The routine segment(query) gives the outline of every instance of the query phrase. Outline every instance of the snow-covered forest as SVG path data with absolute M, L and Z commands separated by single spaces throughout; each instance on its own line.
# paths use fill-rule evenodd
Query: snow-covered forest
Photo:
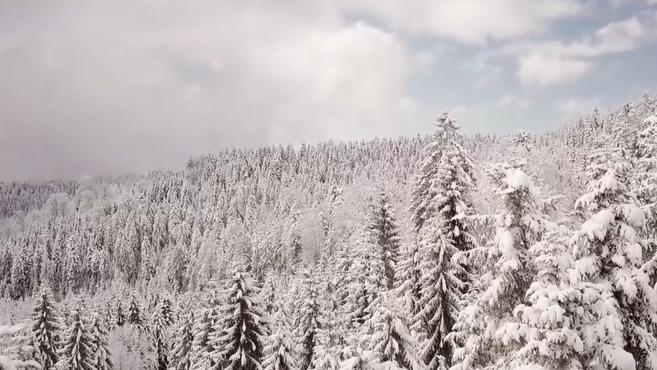
M 606 112 L 595 111 L 575 123 L 544 134 L 519 133 L 511 136 L 463 135 L 447 112 L 437 119 L 433 136 L 379 140 L 225 151 L 192 158 L 183 170 L 113 178 L 0 184 L 0 369 L 264 369 L 268 370 L 397 369 L 657 369 L 657 100 L 649 95 Z

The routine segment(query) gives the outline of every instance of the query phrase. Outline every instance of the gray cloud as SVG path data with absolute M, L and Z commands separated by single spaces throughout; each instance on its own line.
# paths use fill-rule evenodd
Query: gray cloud
M 395 35 L 364 24 L 347 24 L 329 8 L 310 8 L 302 3 L 276 9 L 239 2 L 198 2 L 182 8 L 182 2 L 138 2 L 60 3 L 56 9 L 46 3 L 29 1 L 2 4 L 0 47 L 0 180 L 115 173 L 182 166 L 189 155 L 229 147 L 284 143 L 314 142 L 331 138 L 353 139 L 378 135 L 399 135 L 414 118 L 415 106 L 406 91 L 408 60 L 404 46 Z

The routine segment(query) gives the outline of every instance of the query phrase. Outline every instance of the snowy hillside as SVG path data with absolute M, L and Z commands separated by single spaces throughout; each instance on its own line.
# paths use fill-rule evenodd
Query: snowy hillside
M 184 170 L 118 178 L 100 178 L 66 182 L 0 183 L 0 369 L 24 368 L 65 369 L 270 369 L 657 369 L 657 100 L 649 96 L 606 113 L 595 111 L 574 124 L 540 135 L 521 132 L 512 136 L 464 136 L 447 113 L 439 117 L 432 136 L 358 142 L 226 151 L 190 159 Z

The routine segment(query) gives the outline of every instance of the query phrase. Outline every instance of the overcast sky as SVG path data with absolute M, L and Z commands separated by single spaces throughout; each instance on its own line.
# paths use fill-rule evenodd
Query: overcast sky
M 596 107 L 606 108 L 657 90 L 657 0 L 222 0 L 80 1 L 0 0 L 0 181 L 122 173 L 182 167 L 189 156 L 225 148 L 391 136 L 424 134 L 431 131 L 434 118 L 448 107 L 466 132 L 546 131 Z

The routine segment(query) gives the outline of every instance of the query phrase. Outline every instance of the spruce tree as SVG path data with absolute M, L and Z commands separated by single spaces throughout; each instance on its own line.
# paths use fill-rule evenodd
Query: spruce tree
M 412 215 L 412 221 L 416 231 L 420 229 L 424 223 L 432 214 L 436 210 L 431 204 L 436 193 L 436 189 L 433 186 L 438 170 L 438 164 L 441 159 L 443 147 L 451 132 L 455 132 L 455 122 L 449 117 L 448 112 L 444 112 L 438 119 L 436 123 L 437 129 L 431 139 L 430 143 L 424 148 L 423 155 L 423 159 L 419 173 L 416 178 L 415 185 L 412 195 L 411 211 Z
M 321 328 L 320 319 L 320 308 L 319 304 L 316 284 L 307 270 L 304 270 L 302 278 L 302 287 L 296 303 L 297 311 L 296 325 L 299 344 L 299 369 L 306 370 L 311 366 L 317 343 L 317 338 L 318 332 Z
M 127 322 L 131 324 L 139 326 L 143 326 L 143 321 L 140 308 L 135 296 L 132 295 L 128 310 Z
M 421 288 L 417 314 L 414 320 L 414 329 L 425 332 L 426 340 L 422 345 L 422 356 L 429 369 L 447 368 L 451 366 L 453 346 L 446 337 L 451 333 L 460 309 L 460 303 L 468 285 L 468 272 L 463 263 L 465 253 L 473 248 L 474 240 L 464 219 L 473 212 L 469 193 L 474 184 L 471 160 L 457 141 L 459 137 L 455 122 L 445 117 L 438 124 L 438 134 L 442 139 L 440 157 L 434 167 L 434 178 L 423 178 L 430 183 L 431 192 L 425 195 L 432 197 L 423 203 L 429 212 L 425 212 L 422 225 L 419 229 L 419 269 L 421 273 L 420 284 Z
M 632 355 L 638 369 L 657 368 L 657 340 L 655 334 L 657 319 L 654 313 L 657 301 L 647 273 L 643 268 L 647 258 L 646 245 L 639 232 L 645 227 L 645 214 L 628 188 L 629 176 L 634 169 L 617 150 L 607 151 L 600 149 L 592 153 L 587 170 L 589 181 L 588 192 L 577 200 L 577 208 L 590 216 L 573 237 L 576 275 L 580 284 L 589 284 L 601 290 L 599 299 L 605 299 L 604 304 L 585 306 L 590 317 L 599 318 L 581 323 L 580 332 L 584 342 L 584 352 L 589 361 L 600 366 L 618 366 L 627 354 Z M 603 325 L 608 328 L 601 337 L 599 329 Z
M 392 208 L 385 193 L 381 192 L 379 196 L 379 201 L 372 205 L 372 220 L 370 224 L 370 229 L 374 239 L 380 250 L 380 255 L 385 267 L 386 287 L 389 290 L 393 288 L 396 279 L 395 274 L 400 257 L 400 248 L 399 233 L 395 218 L 392 211 Z
M 175 344 L 172 351 L 170 368 L 177 370 L 187 370 L 191 369 L 192 361 L 192 346 L 194 338 L 193 334 L 194 322 L 194 312 L 189 312 L 184 320 L 180 320 L 178 327 L 175 333 Z
M 369 320 L 380 304 L 382 295 L 386 289 L 385 265 L 381 254 L 377 253 L 378 246 L 369 239 L 364 231 L 356 240 L 353 246 L 354 250 L 353 264 L 349 270 L 349 282 L 348 289 L 352 292 L 348 296 L 350 300 L 347 306 L 347 316 L 350 320 L 352 325 L 346 332 L 346 340 L 350 345 L 352 351 L 366 347 L 367 338 L 372 335 L 373 329 Z
M 399 284 L 395 289 L 398 296 L 403 299 L 403 305 L 405 310 L 409 313 L 410 319 L 407 319 L 407 324 L 411 325 L 414 322 L 412 318 L 416 317 L 420 310 L 419 302 L 421 298 L 421 276 L 420 265 L 419 242 L 414 240 L 407 245 L 403 254 L 403 259 L 400 261 L 397 273 Z
M 218 327 L 211 340 L 214 350 L 211 356 L 216 363 L 212 369 L 235 369 L 253 370 L 260 369 L 263 353 L 263 340 L 268 330 L 268 324 L 261 310 L 262 305 L 258 298 L 258 293 L 248 272 L 236 271 L 227 283 L 227 290 L 219 308 L 220 318 L 217 323 Z
M 70 326 L 64 336 L 64 340 L 61 352 L 59 355 L 59 360 L 56 366 L 59 369 L 82 370 L 90 370 L 95 369 L 95 356 L 92 337 L 89 329 L 85 323 L 77 308 L 73 310 L 71 317 L 72 321 Z
M 537 274 L 526 293 L 526 301 L 515 308 L 514 313 L 516 320 L 508 323 L 500 329 L 503 334 L 503 344 L 515 347 L 519 344 L 520 348 L 511 363 L 515 366 L 534 366 L 547 369 L 581 369 L 585 366 L 582 362 L 583 342 L 576 327 L 584 318 L 580 311 L 585 305 L 581 298 L 591 291 L 585 286 L 570 281 L 569 272 L 575 264 L 568 247 L 569 232 L 566 227 L 560 226 L 548 232 L 541 241 L 531 247 L 529 252 L 536 264 Z
M 117 305 L 116 316 L 116 325 L 120 327 L 124 325 L 126 320 L 125 315 L 124 311 L 123 313 L 123 308 L 121 302 L 119 301 Z
M 263 370 L 291 370 L 298 369 L 295 348 L 295 343 L 292 337 L 287 317 L 281 306 L 272 317 L 272 322 L 274 329 L 272 333 L 269 337 L 266 345 L 264 349 L 264 358 L 262 364 Z
M 460 347 L 454 351 L 454 369 L 472 369 L 507 366 L 512 359 L 517 348 L 504 344 L 504 332 L 497 330 L 513 320 L 513 311 L 517 305 L 523 302 L 526 292 L 535 276 L 535 269 L 528 251 L 540 238 L 546 227 L 547 221 L 540 211 L 538 192 L 529 176 L 520 169 L 506 165 L 499 165 L 494 167 L 490 174 L 491 179 L 498 187 L 496 193 L 499 197 L 503 208 L 496 221 L 496 235 L 493 243 L 482 251 L 490 265 L 488 272 L 481 277 L 481 290 L 468 306 L 461 310 L 454 326 L 454 334 L 450 336 Z
M 386 295 L 370 320 L 370 324 L 373 329 L 373 333 L 370 337 L 369 350 L 375 355 L 380 367 L 388 369 L 424 369 L 425 367 L 416 350 L 418 346 L 403 319 L 404 316 L 400 312 L 391 296 Z
M 219 310 L 219 301 L 213 288 L 210 293 L 210 297 L 206 305 L 197 316 L 193 329 L 193 339 L 191 351 L 191 361 L 193 369 L 206 369 L 212 367 L 215 363 L 210 356 L 214 351 L 214 347 L 211 342 L 212 337 L 213 337 L 217 326 Z
M 164 298 L 159 303 L 153 313 L 151 320 L 151 327 L 153 344 L 156 354 L 156 367 L 161 370 L 168 369 L 170 357 L 170 341 L 169 330 L 173 321 L 169 298 Z
M 48 288 L 43 288 L 40 292 L 33 310 L 32 339 L 32 344 L 35 352 L 34 356 L 45 370 L 53 368 L 59 359 L 58 354 L 60 343 L 60 326 L 57 318 L 52 295 Z
M 95 313 L 90 326 L 91 345 L 91 349 L 94 355 L 94 369 L 99 370 L 110 370 L 114 368 L 109 347 L 108 337 L 108 333 L 105 326 L 104 320 L 99 313 Z

